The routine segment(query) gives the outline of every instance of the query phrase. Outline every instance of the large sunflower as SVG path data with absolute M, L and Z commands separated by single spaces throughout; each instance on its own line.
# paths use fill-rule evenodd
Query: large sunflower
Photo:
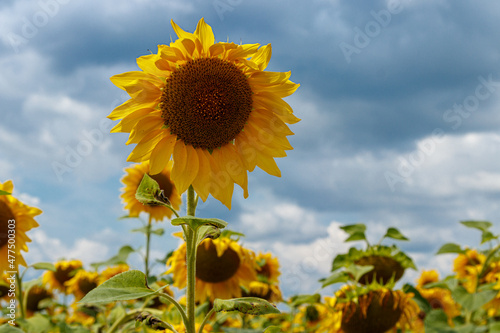
M 161 221 L 165 217 L 170 218 L 173 213 L 170 209 L 161 205 L 153 206 L 149 205 L 145 205 L 138 201 L 135 196 L 139 185 L 141 182 L 145 174 L 150 175 L 154 180 L 158 182 L 160 189 L 164 191 L 164 196 L 168 198 L 173 209 L 179 210 L 181 203 L 181 197 L 175 186 L 170 179 L 170 175 L 172 167 L 172 163 L 168 162 L 161 172 L 153 175 L 150 174 L 150 166 L 148 161 L 131 166 L 125 169 L 126 174 L 121 180 L 125 186 L 122 190 L 121 198 L 123 199 L 125 206 L 124 208 L 129 211 L 129 216 L 134 217 L 138 217 L 141 212 L 149 213 L 152 218 L 157 221 Z
M 110 81 L 130 94 L 130 99 L 116 108 L 108 117 L 113 120 L 122 119 L 111 131 L 130 133 L 128 143 L 138 144 L 127 159 L 134 162 L 151 161 L 151 175 L 161 172 L 169 160 L 173 160 L 172 178 L 179 192 L 183 193 L 191 184 L 204 202 L 210 194 L 230 208 L 234 182 L 242 187 L 247 198 L 247 171 L 252 171 L 257 166 L 272 175 L 280 176 L 280 171 L 273 158 L 286 156 L 285 151 L 293 149 L 286 137 L 293 134 L 286 125 L 298 122 L 291 107 L 281 99 L 294 93 L 299 85 L 290 81 L 290 72 L 264 72 L 271 57 L 271 44 L 259 48 L 259 44 L 216 43 L 211 27 L 201 18 L 194 33 L 187 33 L 172 21 L 172 25 L 179 39 L 167 45 L 158 45 L 158 53 L 139 57 L 136 62 L 142 71 L 135 71 L 113 76 Z
M 224 235 L 216 239 L 206 239 L 198 246 L 196 266 L 196 301 L 201 303 L 206 301 L 207 299 L 213 302 L 215 298 L 227 299 L 235 297 L 241 297 L 242 295 L 240 286 L 248 289 L 251 282 L 256 280 L 254 252 L 241 246 L 236 241 Z M 173 273 L 173 286 L 181 289 L 186 287 L 186 243 L 183 243 L 172 255 L 166 263 L 170 267 L 167 273 Z
M 26 263 L 20 251 L 28 252 L 28 247 L 26 243 L 31 242 L 30 238 L 26 234 L 27 231 L 38 226 L 38 224 L 33 218 L 43 212 L 40 209 L 28 206 L 18 200 L 11 195 L 0 195 L 0 271 L 17 271 L 18 265 L 26 266 Z M 0 183 L 0 190 L 12 193 L 14 188 L 12 181 L 9 180 L 4 183 Z M 15 238 L 9 238 L 9 235 L 15 235 Z

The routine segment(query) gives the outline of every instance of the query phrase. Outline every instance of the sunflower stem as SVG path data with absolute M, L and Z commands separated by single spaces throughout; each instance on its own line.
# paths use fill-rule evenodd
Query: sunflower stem
M 198 333 L 202 333 L 203 331 L 203 329 L 205 325 L 209 319 L 213 314 L 215 312 L 214 309 L 215 308 L 212 308 L 205 317 L 199 328 Z
M 148 224 L 147 228 L 146 237 L 146 244 L 145 263 L 145 274 L 147 279 L 149 279 L 149 264 L 150 244 L 151 232 L 152 226 L 151 228 L 152 220 L 152 214 L 149 214 Z
M 186 300 L 188 324 L 186 328 L 186 333 L 195 333 L 195 302 L 196 280 L 196 255 L 197 249 L 196 245 L 197 231 L 188 227 L 184 229 L 186 242 L 186 252 L 187 274 L 187 283 Z M 195 192 L 193 187 L 189 186 L 187 193 L 187 216 L 195 216 L 196 205 Z
M 25 317 L 25 304 L 23 296 L 22 287 L 22 280 L 20 276 L 18 271 L 16 274 L 16 282 L 18 287 L 17 291 L 19 306 L 21 314 L 21 319 L 24 319 Z

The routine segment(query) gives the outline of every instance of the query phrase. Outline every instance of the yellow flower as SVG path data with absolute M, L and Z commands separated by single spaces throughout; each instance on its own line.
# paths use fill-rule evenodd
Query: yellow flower
M 65 283 L 73 277 L 75 272 L 73 271 L 80 269 L 82 266 L 82 262 L 78 260 L 74 260 L 68 261 L 63 260 L 55 263 L 56 272 L 46 271 L 43 275 L 43 283 L 49 286 L 49 290 L 58 290 L 65 293 L 68 293 L 66 288 Z
M 211 27 L 201 18 L 194 33 L 187 33 L 172 21 L 172 25 L 179 39 L 167 45 L 159 45 L 157 54 L 146 55 L 136 59 L 140 70 L 113 76 L 111 81 L 130 95 L 130 99 L 116 108 L 108 117 L 113 120 L 122 119 L 111 131 L 130 133 L 127 144 L 138 144 L 127 159 L 135 162 L 150 161 L 152 175 L 161 172 L 169 160 L 173 159 L 172 179 L 181 194 L 191 185 L 204 202 L 210 194 L 230 208 L 233 190 L 235 182 L 244 189 L 244 197 L 248 197 L 247 182 L 247 171 L 253 171 L 256 165 L 271 175 L 280 176 L 280 171 L 273 158 L 286 156 L 285 151 L 293 149 L 286 137 L 293 134 L 286 124 L 298 123 L 291 106 L 281 99 L 290 95 L 300 86 L 289 80 L 291 72 L 264 72 L 271 57 L 271 44 L 259 48 L 259 44 L 216 43 Z
M 342 331 L 346 333 L 369 332 L 375 333 L 379 332 L 382 333 L 397 326 L 404 331 L 410 327 L 412 320 L 420 311 L 418 305 L 412 300 L 413 294 L 406 294 L 398 289 L 396 291 L 383 287 L 376 290 L 371 290 L 364 294 L 360 295 L 356 299 L 345 298 L 348 287 L 340 290 L 336 293 L 336 303 L 335 308 L 342 311 L 342 321 L 341 325 Z
M 435 270 L 431 270 L 427 271 L 423 270 L 417 282 L 417 288 L 423 287 L 427 284 L 432 283 L 439 281 L 439 275 L 437 271 Z
M 28 313 L 28 316 L 32 316 L 35 312 L 38 312 L 42 309 L 39 307 L 39 303 L 43 300 L 53 297 L 52 293 L 41 286 L 37 285 L 36 285 L 29 289 L 27 299 L 26 305 L 26 309 Z
M 279 282 L 278 278 L 280 274 L 279 267 L 279 262 L 277 258 L 273 257 L 271 253 L 259 253 L 255 259 L 256 264 L 257 280 L 251 282 L 247 290 L 243 290 L 243 296 L 248 297 L 259 297 L 274 303 L 282 301 L 282 294 L 279 286 Z
M 457 273 L 457 278 L 464 278 L 473 275 L 477 276 L 481 271 L 486 258 L 484 254 L 479 253 L 474 249 L 470 249 L 472 250 L 467 250 L 465 254 L 459 254 L 455 260 L 454 259 L 454 264 L 453 271 Z
M 71 306 L 71 314 L 66 318 L 66 322 L 69 324 L 73 323 L 77 323 L 85 327 L 90 328 L 94 324 L 96 320 L 95 315 L 95 309 L 91 306 L 82 305 L 74 303 Z
M 129 270 L 129 266 L 126 264 L 119 264 L 119 265 L 108 267 L 101 272 L 98 280 L 99 284 L 101 284 L 116 275 L 124 272 Z
M 170 218 L 173 213 L 169 208 L 160 205 L 156 206 L 148 205 L 144 205 L 137 200 L 135 196 L 137 189 L 145 174 L 150 175 L 159 185 L 164 192 L 164 194 L 169 200 L 173 209 L 179 210 L 181 203 L 181 197 L 171 180 L 170 176 L 172 167 L 172 163 L 169 162 L 162 171 L 151 176 L 149 162 L 143 162 L 125 169 L 126 174 L 121 180 L 125 185 L 121 197 L 125 204 L 125 209 L 129 211 L 129 216 L 134 217 L 138 217 L 141 212 L 149 213 L 154 220 L 159 221 L 163 220 L 164 217 Z
M 258 266 L 257 270 L 257 274 L 261 277 L 265 279 L 265 282 L 272 283 L 279 283 L 278 279 L 280 275 L 279 267 L 280 267 L 278 259 L 275 257 L 273 257 L 271 253 L 259 253 L 256 257 L 256 261 Z
M 31 229 L 39 226 L 34 217 L 42 213 L 40 209 L 28 206 L 18 200 L 11 195 L 0 195 L 0 271 L 17 271 L 18 265 L 26 266 L 26 263 L 20 251 L 28 252 L 28 248 L 27 243 L 31 241 L 26 234 Z M 12 193 L 14 188 L 12 181 L 9 180 L 4 183 L 0 183 L 0 190 Z
M 241 297 L 241 286 L 248 289 L 250 282 L 257 280 L 254 263 L 254 253 L 250 250 L 246 249 L 233 240 L 229 237 L 222 236 L 217 239 L 206 239 L 198 246 L 196 266 L 196 301 L 202 303 L 208 299 L 213 302 L 215 298 L 227 299 L 235 297 Z M 186 245 L 184 242 L 173 254 L 168 260 L 166 265 L 171 267 L 166 273 L 173 273 L 173 286 L 181 289 L 186 286 L 186 278 L 187 274 L 186 265 Z
M 431 288 L 427 289 L 421 288 L 417 288 L 420 293 L 429 303 L 432 309 L 441 309 L 447 314 L 449 324 L 452 325 L 452 319 L 460 314 L 460 310 L 459 306 L 453 299 L 449 290 L 440 288 Z
M 77 301 L 83 298 L 86 294 L 96 287 L 98 286 L 99 276 L 97 272 L 90 272 L 80 269 L 76 273 L 71 279 L 65 282 L 67 289 L 68 294 L 72 293 Z

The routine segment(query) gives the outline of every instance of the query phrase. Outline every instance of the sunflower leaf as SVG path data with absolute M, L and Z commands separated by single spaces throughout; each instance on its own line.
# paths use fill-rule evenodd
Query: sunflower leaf
M 281 328 L 277 326 L 268 326 L 263 333 L 279 333 L 281 332 Z
M 470 293 L 462 286 L 458 286 L 451 291 L 453 299 L 465 309 L 472 312 L 477 310 L 490 301 L 497 295 L 497 291 L 492 289 L 487 289 L 479 291 L 474 293 Z
M 0 333 L 23 333 L 26 332 L 21 329 L 6 323 L 6 324 L 0 326 Z
M 466 251 L 462 249 L 460 245 L 453 243 L 446 243 L 438 250 L 436 254 L 444 254 L 451 253 L 464 254 Z
M 213 308 L 215 312 L 221 312 L 238 311 L 241 313 L 255 315 L 259 315 L 275 313 L 280 313 L 280 312 L 275 305 L 263 299 L 254 297 L 241 297 L 243 298 L 225 299 L 215 299 L 214 303 Z
M 131 247 L 132 246 L 126 245 L 122 247 L 121 247 L 117 255 L 105 261 L 90 264 L 90 266 L 96 269 L 97 269 L 102 266 L 109 266 L 123 264 L 127 264 L 127 261 L 129 254 L 136 251 Z
M 353 264 L 346 267 L 345 272 L 353 276 L 355 281 L 358 282 L 361 277 L 365 274 L 373 270 L 374 269 L 374 265 L 359 265 Z
M 461 221 L 460 223 L 465 226 L 469 228 L 474 228 L 479 230 L 483 232 L 487 231 L 491 226 L 492 228 L 492 223 L 488 221 Z
M 189 225 L 192 230 L 196 230 L 202 226 L 207 225 L 222 229 L 226 227 L 228 223 L 222 220 L 215 218 L 200 218 L 188 215 L 183 217 L 175 218 L 171 220 L 171 224 L 175 226 L 179 226 L 185 224 Z
M 339 228 L 341 229 L 350 235 L 360 232 L 364 233 L 366 230 L 366 226 L 363 224 L 355 224 L 351 225 L 346 225 Z
M 116 275 L 89 292 L 79 303 L 107 303 L 115 301 L 136 299 L 151 295 L 157 292 L 150 289 L 147 283 L 145 274 L 137 270 L 131 270 Z
M 346 283 L 349 279 L 349 275 L 347 272 L 343 271 L 337 271 L 328 277 L 319 281 L 322 282 L 322 288 L 324 288 L 330 285 L 337 283 Z
M 297 307 L 303 304 L 312 304 L 319 303 L 321 299 L 321 295 L 317 293 L 311 295 L 307 294 L 303 295 L 297 295 L 292 297 L 290 306 L 293 307 Z
M 0 195 L 10 195 L 12 194 L 6 191 L 0 190 Z
M 361 240 L 367 240 L 364 232 L 354 232 L 356 233 L 352 233 L 344 242 L 356 241 Z
M 217 239 L 221 235 L 221 231 L 219 228 L 212 225 L 202 225 L 198 230 L 196 244 L 199 245 L 204 239 L 208 238 L 213 239 Z
M 497 235 L 495 235 L 489 231 L 485 231 L 482 233 L 481 240 L 481 244 L 483 244 L 489 241 L 494 239 L 498 239 L 499 236 Z
M 137 189 L 135 196 L 138 201 L 145 205 L 162 205 L 167 207 L 172 208 L 168 199 L 164 194 L 163 190 L 161 190 L 159 184 L 152 178 L 148 174 L 144 174 L 143 178 Z
M 29 265 L 35 269 L 40 270 L 46 270 L 55 272 L 56 271 L 56 267 L 51 263 L 45 262 L 38 262 L 40 263 L 36 263 L 31 265 Z
M 389 229 L 388 227 L 386 234 L 382 237 L 384 238 L 388 237 L 393 239 L 400 240 L 408 241 L 409 239 L 402 234 L 398 229 L 391 227 Z

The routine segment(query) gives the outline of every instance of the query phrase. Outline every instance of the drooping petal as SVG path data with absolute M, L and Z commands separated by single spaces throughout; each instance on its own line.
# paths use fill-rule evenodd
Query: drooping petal
M 176 140 L 176 135 L 169 135 L 160 140 L 154 149 L 152 150 L 150 160 L 150 172 L 152 175 L 160 173 L 165 167 L 169 161 L 171 157 Z

